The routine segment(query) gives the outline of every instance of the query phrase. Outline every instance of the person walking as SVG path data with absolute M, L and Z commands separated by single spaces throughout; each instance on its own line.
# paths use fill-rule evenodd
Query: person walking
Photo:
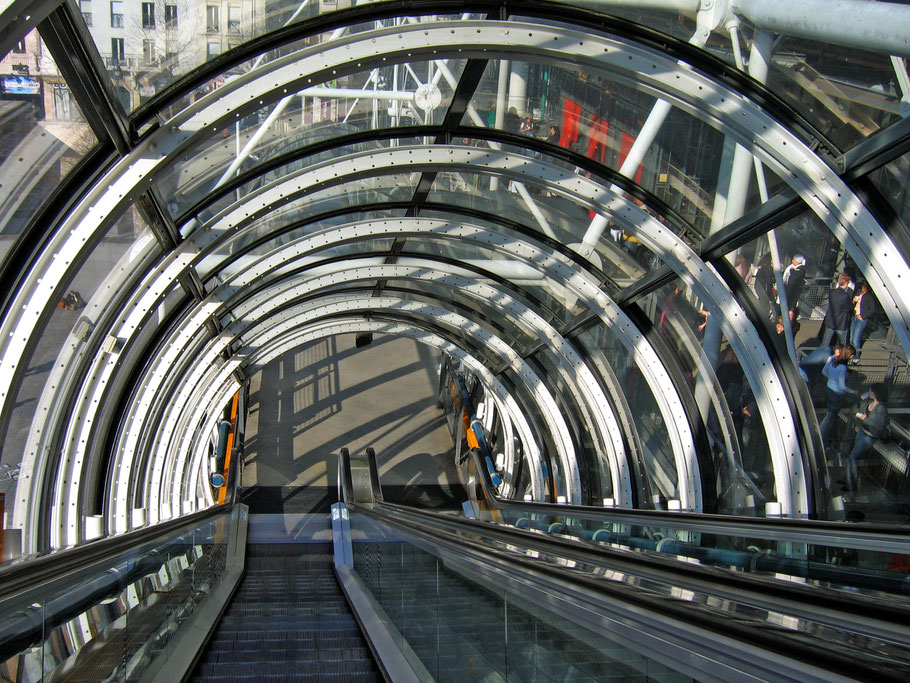
M 795 254 L 792 259 L 790 264 L 785 270 L 783 274 L 784 286 L 788 309 L 792 311 L 797 307 L 799 299 L 805 287 L 805 268 L 807 261 L 805 257 L 801 254 Z
M 826 393 L 826 403 L 827 411 L 825 417 L 819 427 L 821 438 L 827 450 L 829 435 L 840 413 L 850 396 L 856 395 L 856 391 L 847 386 L 846 381 L 848 370 L 848 364 L 855 354 L 855 348 L 849 345 L 845 345 L 828 358 L 822 370 L 822 374 L 827 378 Z
M 846 344 L 848 331 L 850 327 L 851 315 L 851 296 L 847 289 L 851 277 L 845 273 L 841 273 L 835 285 L 829 292 L 829 299 L 828 308 L 823 323 L 824 334 L 821 342 L 823 346 L 829 346 L 836 334 L 838 344 Z
M 758 299 L 760 307 L 766 317 L 770 320 L 773 310 L 773 302 L 776 297 L 774 290 L 774 275 L 771 258 L 770 254 L 765 254 L 758 260 L 757 269 L 753 281 L 755 294 Z
M 866 402 L 855 415 L 860 424 L 854 440 L 853 446 L 848 456 L 847 469 L 845 483 L 843 487 L 843 491 L 854 491 L 858 485 L 858 461 L 865 456 L 888 429 L 889 425 L 889 418 L 886 403 L 886 386 L 882 383 L 875 383 L 862 397 Z

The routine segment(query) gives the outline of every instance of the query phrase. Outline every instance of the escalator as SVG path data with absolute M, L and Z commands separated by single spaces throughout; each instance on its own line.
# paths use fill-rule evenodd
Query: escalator
M 223 681 L 227 676 L 251 680 L 286 680 L 291 679 L 365 681 L 383 680 L 333 573 L 333 549 L 331 543 L 298 543 L 266 544 L 250 543 L 247 547 L 245 575 L 190 678 L 194 681 Z
M 907 680 L 910 676 L 910 579 L 884 561 L 910 544 L 901 530 L 813 522 L 693 516 L 496 500 L 494 493 L 461 514 L 416 509 L 384 501 L 371 458 L 345 457 L 339 498 L 330 515 L 310 515 L 315 531 L 303 538 L 300 519 L 285 515 L 262 515 L 289 529 L 288 538 L 258 534 L 241 505 L 193 519 L 75 549 L 90 557 L 67 573 L 53 556 L 34 561 L 40 572 L 20 571 L 18 587 L 0 594 L 0 672 L 6 680 L 179 680 L 190 672 L 194 679 L 261 680 L 543 680 Z M 746 551 L 733 547 L 741 536 Z

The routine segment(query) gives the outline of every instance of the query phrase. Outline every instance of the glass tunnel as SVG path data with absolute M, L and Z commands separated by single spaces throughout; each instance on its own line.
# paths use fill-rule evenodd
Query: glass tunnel
M 910 9 L 899 3 L 717 1 L 466 3 L 454 15 L 444 3 L 361 2 L 348 7 L 307 1 L 285 3 L 193 4 L 144 5 L 92 13 L 90 3 L 13 4 L 4 10 L 0 214 L 3 312 L 0 351 L 3 525 L 21 553 L 47 551 L 166 520 L 219 503 L 210 479 L 210 447 L 224 408 L 254 373 L 287 348 L 345 332 L 401 335 L 439 349 L 485 409 L 480 428 L 502 498 L 592 506 L 837 520 L 854 510 L 880 523 L 904 523 L 906 504 L 909 299 L 907 168 L 910 102 L 906 58 Z M 839 489 L 860 424 L 856 406 L 830 387 L 837 368 L 851 397 L 877 386 L 891 426 L 869 444 L 860 494 Z M 856 357 L 827 364 L 835 343 L 855 346 Z M 805 17 L 834 12 L 842 30 Z
M 0 627 L 0 674 L 12 680 L 56 680 L 78 669 L 81 648 L 108 625 L 169 598 L 167 625 L 124 646 L 116 679 L 135 679 L 149 657 L 183 655 L 164 636 L 209 593 L 230 600 L 242 570 L 247 513 L 236 497 L 241 463 L 234 457 L 253 382 L 281 356 L 330 340 L 406 340 L 438 365 L 434 397 L 455 442 L 454 462 L 468 499 L 451 515 L 385 506 L 374 453 L 337 452 L 339 504 L 331 510 L 335 571 L 350 602 L 397 624 L 372 651 L 400 649 L 415 680 L 446 679 L 447 654 L 403 608 L 406 591 L 430 591 L 438 622 L 458 600 L 475 601 L 503 631 L 485 635 L 479 648 L 502 636 L 503 681 L 543 675 L 507 645 L 514 627 L 603 651 L 608 646 L 572 630 L 584 621 L 612 619 L 616 638 L 661 663 L 627 659 L 628 672 L 676 681 L 675 675 L 830 680 L 828 675 L 910 677 L 910 636 L 905 636 L 910 506 L 910 195 L 910 5 L 896 0 L 464 0 L 152 0 L 15 0 L 0 7 L 0 601 L 25 600 Z M 594 619 L 585 577 L 563 592 L 541 578 L 541 568 L 592 575 L 660 615 L 652 621 L 607 607 Z M 474 575 L 505 587 L 494 605 L 468 584 Z M 77 561 L 79 584 L 57 582 L 59 557 Z M 576 657 L 571 675 L 601 677 Z M 251 569 L 288 559 L 272 550 Z M 824 666 L 807 665 L 802 642 Z M 354 525 L 370 540 L 350 545 Z M 764 588 L 740 575 L 758 571 Z M 818 583 L 832 590 L 815 603 Z

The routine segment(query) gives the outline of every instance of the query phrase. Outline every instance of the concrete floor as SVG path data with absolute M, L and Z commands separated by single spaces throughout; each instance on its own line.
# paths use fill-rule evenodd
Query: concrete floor
M 453 442 L 436 399 L 440 353 L 411 339 L 377 335 L 371 346 L 356 349 L 354 335 L 343 335 L 305 345 L 275 360 L 251 379 L 242 486 L 295 487 L 303 486 L 336 487 L 336 458 L 342 446 L 357 454 L 371 445 L 377 452 L 382 486 L 447 485 L 458 482 L 453 462 Z

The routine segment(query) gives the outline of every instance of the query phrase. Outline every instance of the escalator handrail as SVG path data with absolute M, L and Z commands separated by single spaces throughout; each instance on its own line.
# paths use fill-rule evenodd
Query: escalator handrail
M 910 554 L 910 534 L 904 527 L 861 523 L 781 518 L 754 517 L 656 510 L 640 510 L 508 500 L 498 496 L 489 474 L 476 453 L 472 453 L 476 472 L 488 502 L 499 510 L 562 517 L 582 518 L 605 523 L 671 528 L 705 534 L 725 535 L 880 552 Z
M 798 601 L 819 608 L 864 618 L 875 610 L 876 616 L 896 624 L 910 624 L 910 601 L 902 603 L 889 594 L 886 599 L 849 591 L 841 591 L 798 582 L 783 581 L 745 572 L 731 572 L 720 567 L 679 561 L 672 556 L 653 553 L 639 553 L 606 545 L 595 545 L 568 537 L 531 532 L 511 526 L 499 525 L 385 502 L 380 505 L 367 506 L 351 505 L 352 511 L 365 512 L 370 516 L 381 517 L 383 522 L 402 528 L 401 518 L 407 518 L 408 529 L 413 526 L 451 537 L 468 534 L 494 542 L 503 542 L 587 564 L 610 562 L 611 567 L 627 573 L 642 573 L 642 567 L 657 573 L 650 578 L 665 581 L 675 581 L 680 577 L 709 586 L 723 586 L 731 591 L 755 593 L 778 602 L 781 609 Z
M 492 542 L 552 554 L 584 564 L 609 562 L 611 569 L 703 593 L 736 595 L 735 600 L 761 605 L 765 609 L 783 613 L 801 612 L 800 618 L 827 623 L 839 622 L 838 627 L 861 626 L 889 634 L 902 633 L 905 644 L 910 644 L 910 629 L 906 628 L 910 614 L 910 606 L 902 610 L 898 603 L 875 600 L 859 594 L 847 593 L 796 583 L 765 579 L 677 561 L 670 558 L 628 553 L 607 547 L 585 546 L 564 538 L 531 533 L 518 529 L 387 503 L 369 506 L 353 505 L 352 510 L 392 527 L 406 537 L 422 537 L 435 546 L 447 547 L 460 558 L 469 549 L 511 565 L 549 576 L 558 581 L 601 592 L 615 599 L 634 604 L 648 603 L 649 608 L 722 634 L 731 635 L 756 644 L 763 641 L 803 662 L 815 655 L 817 661 L 829 661 L 844 673 L 862 667 L 867 677 L 871 672 L 868 662 L 858 662 L 846 655 L 838 662 L 831 661 L 832 651 L 814 646 L 805 640 L 789 638 L 761 628 L 750 627 L 733 620 L 689 609 L 678 603 L 628 594 L 628 587 L 588 576 L 564 566 L 543 563 L 536 557 L 490 548 Z M 894 671 L 875 669 L 883 679 L 896 680 Z
M 140 551 L 144 547 L 155 546 L 179 534 L 180 530 L 193 528 L 206 520 L 231 512 L 231 505 L 216 506 L 140 529 L 88 542 L 81 545 L 37 556 L 28 556 L 12 562 L 7 566 L 0 566 L 0 603 L 35 588 L 46 588 L 49 583 L 57 581 L 99 563 L 110 561 L 126 551 Z

